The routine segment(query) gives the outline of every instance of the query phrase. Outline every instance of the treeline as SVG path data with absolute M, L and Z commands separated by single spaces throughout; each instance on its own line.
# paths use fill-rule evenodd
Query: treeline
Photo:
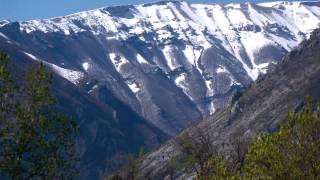
M 201 180 L 229 179 L 231 180 L 254 179 L 309 179 L 311 180 L 320 179 L 320 106 L 313 101 L 311 97 L 307 97 L 303 109 L 298 112 L 289 112 L 285 122 L 278 131 L 271 134 L 263 133 L 259 134 L 254 138 L 246 138 L 240 133 L 233 134 L 232 141 L 224 153 L 218 152 L 218 148 L 212 145 L 212 141 L 209 134 L 200 129 L 196 129 L 191 133 L 186 133 L 176 138 L 175 142 L 181 154 L 181 155 L 170 161 L 163 173 L 166 175 L 165 179 L 174 179 L 178 176 L 184 173 L 192 176 L 196 179 Z M 134 164 L 135 171 L 129 171 L 130 168 L 123 171 L 121 176 L 116 175 L 106 178 L 115 180 L 128 179 L 148 179 L 139 175 L 138 164 Z

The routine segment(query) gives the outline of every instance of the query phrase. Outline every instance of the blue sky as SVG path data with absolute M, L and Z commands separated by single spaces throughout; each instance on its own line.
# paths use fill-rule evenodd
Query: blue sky
M 119 5 L 128 4 L 138 4 L 157 1 L 158 0 L 0 0 L 0 20 L 8 19 L 14 21 L 21 21 L 34 19 L 47 18 L 65 15 L 81 11 L 93 9 L 105 6 Z M 242 2 L 248 1 L 253 2 L 260 2 L 264 0 L 187 0 L 192 3 L 219 3 Z M 266 1 L 273 1 L 271 0 L 265 0 Z

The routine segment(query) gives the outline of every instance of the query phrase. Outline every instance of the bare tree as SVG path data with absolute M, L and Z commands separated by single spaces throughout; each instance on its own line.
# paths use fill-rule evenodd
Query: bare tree
M 205 164 L 208 160 L 209 159 L 217 154 L 216 148 L 213 146 L 210 135 L 198 127 L 197 127 L 191 132 L 187 132 L 178 137 L 175 141 L 178 146 L 179 149 L 184 157 L 185 161 L 184 160 L 185 165 L 191 167 L 197 174 L 201 173 L 205 166 Z
M 245 161 L 245 157 L 248 151 L 248 150 L 250 143 L 250 139 L 244 135 L 244 128 L 240 127 L 231 135 L 231 164 L 233 167 L 231 168 L 235 170 L 233 171 L 238 171 L 242 174 Z

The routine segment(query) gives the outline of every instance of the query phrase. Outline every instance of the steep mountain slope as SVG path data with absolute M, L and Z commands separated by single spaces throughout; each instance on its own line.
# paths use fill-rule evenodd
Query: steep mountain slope
M 247 3 L 222 5 L 216 4 L 189 4 L 183 1 L 163 1 L 154 3 L 132 6 L 122 6 L 108 7 L 45 20 L 34 20 L 20 23 L 4 21 L 0 22 L 0 39 L 12 45 L 18 46 L 20 51 L 26 54 L 32 59 L 41 59 L 59 75 L 72 83 L 81 91 L 86 91 L 88 96 L 103 104 L 106 100 L 103 89 L 106 89 L 118 99 L 126 104 L 138 114 L 168 134 L 173 135 L 187 127 L 193 122 L 212 113 L 229 102 L 231 95 L 236 91 L 248 85 L 257 78 L 260 73 L 265 73 L 270 66 L 279 62 L 282 56 L 289 51 L 305 38 L 309 36 L 310 32 L 318 26 L 320 14 L 319 2 L 282 2 L 258 4 Z
M 309 95 L 313 97 L 318 101 L 320 100 L 320 33 L 320 29 L 316 30 L 308 41 L 303 42 L 301 46 L 285 56 L 283 62 L 277 65 L 273 71 L 259 78 L 250 88 L 245 91 L 240 99 L 231 106 L 217 111 L 216 113 L 181 133 L 182 134 L 187 132 L 196 135 L 195 131 L 199 128 L 210 136 L 213 144 L 221 151 L 226 151 L 236 132 L 238 136 L 244 136 L 251 137 L 258 132 L 274 132 L 284 120 L 287 112 L 294 110 L 298 110 L 302 107 L 305 96 Z M 166 176 L 166 171 L 171 160 L 179 155 L 179 151 L 173 139 L 155 151 L 149 154 L 144 157 L 140 166 L 140 176 L 154 179 L 161 179 Z
M 116 159 L 128 153 L 138 153 L 143 146 L 147 151 L 158 146 L 169 138 L 166 134 L 150 123 L 136 113 L 128 106 L 112 95 L 108 89 L 99 89 L 104 96 L 92 98 L 86 90 L 80 89 L 75 85 L 56 74 L 55 69 L 52 70 L 53 76 L 52 92 L 58 100 L 58 108 L 77 121 L 80 127 L 80 133 L 77 142 L 77 147 L 80 157 L 80 169 L 81 179 L 96 179 L 99 174 L 116 168 L 122 164 Z M 34 61 L 17 46 L 8 44 L 0 39 L 0 50 L 10 54 L 10 66 L 11 72 L 18 81 L 22 80 L 26 70 L 30 68 L 30 66 L 35 65 Z M 103 104 L 100 99 L 104 100 Z

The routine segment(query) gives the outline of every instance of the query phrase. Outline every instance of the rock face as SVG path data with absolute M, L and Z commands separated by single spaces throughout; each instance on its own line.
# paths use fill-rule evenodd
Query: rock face
M 226 5 L 212 4 L 189 4 L 183 1 L 162 1 L 162 2 L 132 6 L 122 6 L 108 7 L 45 20 L 34 20 L 20 23 L 16 22 L 2 21 L 0 25 L 0 38 L 18 46 L 33 59 L 37 58 L 47 62 L 50 67 L 61 76 L 74 84 L 80 89 L 86 89 L 89 95 L 99 97 L 102 89 L 106 88 L 117 98 L 126 104 L 137 113 L 168 134 L 173 135 L 187 127 L 194 121 L 205 117 L 226 104 L 231 94 L 236 90 L 249 84 L 261 74 L 266 72 L 270 64 L 278 63 L 283 55 L 295 47 L 318 26 L 320 14 L 319 2 L 284 2 L 253 4 L 230 4 Z M 104 102 L 103 98 L 97 100 Z
M 28 64 L 41 60 L 56 74 L 55 92 L 62 100 L 61 106 L 77 118 L 82 126 L 84 140 L 80 143 L 84 153 L 93 164 L 94 168 L 106 166 L 106 161 L 100 159 L 104 151 L 107 158 L 113 157 L 118 150 L 131 152 L 130 141 L 136 146 L 148 144 L 151 148 L 162 142 L 168 135 L 172 136 L 189 126 L 194 122 L 207 116 L 229 103 L 233 93 L 247 86 L 257 79 L 258 75 L 266 72 L 270 66 L 279 62 L 284 54 L 296 47 L 303 39 L 308 38 L 312 30 L 318 27 L 320 14 L 319 2 L 284 2 L 253 4 L 189 4 L 183 1 L 163 1 L 155 3 L 130 6 L 107 7 L 51 19 L 20 22 L 0 21 L 0 50 L 6 50 L 15 59 L 17 68 L 23 63 Z
M 209 135 L 214 145 L 221 151 L 226 151 L 235 134 L 242 136 L 251 137 L 258 132 L 273 132 L 278 129 L 280 124 L 285 120 L 286 113 L 289 111 L 297 111 L 302 107 L 305 96 L 309 95 L 313 97 L 318 101 L 320 100 L 320 54 L 319 50 L 320 46 L 320 30 L 316 30 L 312 35 L 310 40 L 306 41 L 298 48 L 286 55 L 282 63 L 278 64 L 272 72 L 262 76 L 245 91 L 238 101 L 229 107 L 219 110 L 211 116 L 182 132 L 197 135 L 196 130 L 200 128 Z M 152 179 L 163 179 L 168 171 L 170 161 L 175 157 L 180 155 L 174 139 L 163 145 L 157 150 L 147 155 L 142 159 L 140 167 L 140 175 Z M 175 178 L 179 178 L 182 175 L 177 173 Z M 185 180 L 189 175 L 184 175 Z
M 55 73 L 55 69 L 52 70 L 53 76 L 52 92 L 58 100 L 58 108 L 63 112 L 69 115 L 69 117 L 77 121 L 80 127 L 80 133 L 77 142 L 77 147 L 80 157 L 80 167 L 81 179 L 97 179 L 98 175 L 119 167 L 124 159 L 124 155 L 128 153 L 138 153 L 143 146 L 145 150 L 151 150 L 167 140 L 168 136 L 158 128 L 153 125 L 140 116 L 127 105 L 115 97 L 108 89 L 104 88 L 99 89 L 101 96 L 94 96 L 89 95 L 86 89 L 82 89 Z M 25 72 L 30 66 L 35 65 L 32 59 L 22 51 L 19 46 L 13 45 L 0 40 L 0 50 L 10 54 L 10 64 L 11 72 L 18 81 L 21 81 Z M 103 99 L 103 104 L 100 100 Z

